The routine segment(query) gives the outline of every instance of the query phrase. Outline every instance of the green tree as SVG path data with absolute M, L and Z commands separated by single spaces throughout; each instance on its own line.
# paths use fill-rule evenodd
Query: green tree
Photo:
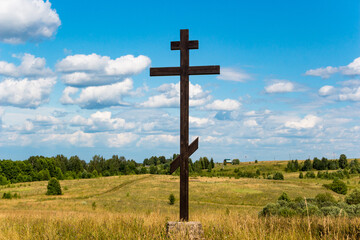
M 62 192 L 61 187 L 59 181 L 55 178 L 51 178 L 48 183 L 47 190 L 46 196 L 47 195 L 62 195 Z
M 308 160 L 305 160 L 304 164 L 301 169 L 303 171 L 310 171 L 312 168 L 312 164 L 310 159 L 306 159 Z
M 95 178 L 97 178 L 99 175 L 96 169 L 95 168 L 92 172 L 92 176 Z
M 213 158 L 212 157 L 210 162 L 212 169 L 216 166 L 215 165 Z
M 208 170 L 206 171 L 211 172 L 212 171 L 212 167 L 211 164 L 208 164 Z
M 147 172 L 147 168 L 143 166 L 142 168 L 141 166 L 140 173 L 142 174 L 146 174 Z
M 343 169 L 347 167 L 348 163 L 347 162 L 347 158 L 345 154 L 341 154 L 339 160 L 339 167 Z
M 327 170 L 328 168 L 329 162 L 327 158 L 323 157 L 321 160 L 323 168 L 323 170 Z
M 55 170 L 55 177 L 60 180 L 63 180 L 64 178 L 63 173 L 61 169 L 62 168 L 56 167 Z
M 151 165 L 150 168 L 150 174 L 156 174 L 157 172 L 157 167 L 153 165 Z
M 324 169 L 322 161 L 316 157 L 313 159 L 313 168 L 317 170 L 322 170 Z
M 1 175 L 0 176 L 0 185 L 7 185 L 9 182 L 5 176 Z
M 51 178 L 50 173 L 48 169 L 43 169 L 45 170 L 41 170 L 38 174 L 39 180 L 43 181 L 44 180 L 49 180 Z
M 78 173 L 83 171 L 83 165 L 81 161 L 77 155 L 73 156 L 71 156 L 69 160 L 69 170 Z

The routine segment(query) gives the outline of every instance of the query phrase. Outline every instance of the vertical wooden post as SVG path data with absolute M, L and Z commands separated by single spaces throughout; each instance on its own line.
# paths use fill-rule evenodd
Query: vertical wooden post
M 184 29 L 180 31 L 180 41 L 171 42 L 171 50 L 180 50 L 180 67 L 150 68 L 150 76 L 169 76 L 180 75 L 180 155 L 170 164 L 170 172 L 173 173 L 180 166 L 180 221 L 189 221 L 189 172 L 188 159 L 198 148 L 198 137 L 189 145 L 189 75 L 220 74 L 220 66 L 217 65 L 213 66 L 189 66 L 189 49 L 198 49 L 198 40 L 189 41 L 189 33 L 188 29 Z
M 180 162 L 180 221 L 188 221 L 189 217 L 189 197 L 188 195 L 189 181 L 188 174 L 189 176 L 188 163 L 188 153 L 189 125 L 188 127 L 189 119 L 189 76 L 188 72 L 189 66 L 189 50 L 188 46 L 189 34 L 188 30 L 180 30 L 180 68 L 181 74 L 180 89 L 180 157 L 181 155 Z

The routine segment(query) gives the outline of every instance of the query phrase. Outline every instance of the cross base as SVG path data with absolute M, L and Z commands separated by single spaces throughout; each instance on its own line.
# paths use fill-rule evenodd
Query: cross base
M 205 239 L 204 237 L 204 233 L 201 222 L 176 222 L 172 221 L 167 223 L 167 237 L 170 239 L 186 239 L 197 240 L 201 240 Z

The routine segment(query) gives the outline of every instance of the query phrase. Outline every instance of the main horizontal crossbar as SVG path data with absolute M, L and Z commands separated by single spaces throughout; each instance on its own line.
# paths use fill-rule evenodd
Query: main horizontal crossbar
M 199 44 L 198 40 L 193 40 L 195 41 L 188 41 L 188 49 L 198 49 Z M 171 43 L 171 50 L 180 50 L 180 41 L 174 41 L 172 42 Z
M 220 66 L 218 65 L 214 65 L 212 66 L 193 66 L 189 67 L 189 72 L 188 70 L 189 75 L 201 75 L 216 74 L 220 74 Z
M 198 142 L 199 138 L 197 138 L 189 145 L 187 154 L 189 155 L 186 157 L 190 157 L 198 148 Z M 170 173 L 173 173 L 180 165 L 180 155 L 178 155 L 176 159 L 171 162 L 170 167 Z
M 190 66 L 188 70 L 188 75 L 203 75 L 216 74 L 220 74 L 220 66 L 216 65 L 212 65 L 214 66 Z M 163 67 L 159 68 L 150 68 L 150 76 L 173 76 L 180 75 L 181 73 L 181 68 L 179 67 Z
M 163 67 L 159 68 L 150 68 L 150 76 L 169 76 L 180 75 L 180 67 Z

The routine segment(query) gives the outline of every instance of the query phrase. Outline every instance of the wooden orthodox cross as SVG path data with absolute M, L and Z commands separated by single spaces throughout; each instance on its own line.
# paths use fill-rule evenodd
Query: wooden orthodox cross
M 189 49 L 198 49 L 198 41 L 189 41 L 189 33 L 188 29 L 180 30 L 180 41 L 171 42 L 171 50 L 180 50 L 180 67 L 150 68 L 150 76 L 169 76 L 180 75 L 180 155 L 170 164 L 170 172 L 173 173 L 180 166 L 180 221 L 189 221 L 189 197 L 188 192 L 189 180 L 188 159 L 198 148 L 198 137 L 189 145 L 189 75 L 220 74 L 220 66 L 189 66 Z

